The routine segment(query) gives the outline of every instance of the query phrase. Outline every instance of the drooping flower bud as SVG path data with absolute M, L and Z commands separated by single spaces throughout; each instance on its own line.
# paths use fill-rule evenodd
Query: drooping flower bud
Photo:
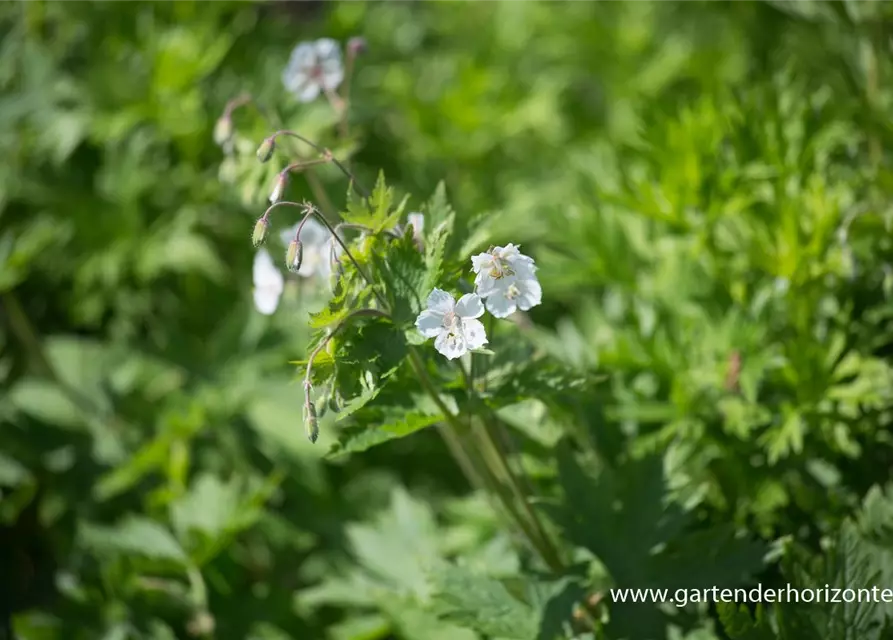
M 319 430 L 317 414 L 315 406 L 312 402 L 307 401 L 304 406 L 304 420 L 306 433 L 311 443 L 315 443 L 319 434 Z
M 275 149 L 275 138 L 270 137 L 263 140 L 263 141 L 257 150 L 257 157 L 260 162 L 263 163 L 267 162 L 272 156 Z
M 267 238 L 269 230 L 269 222 L 265 216 L 262 216 L 256 223 L 254 229 L 252 239 L 253 245 L 258 248 Z
M 296 239 L 293 239 L 289 245 L 286 256 L 286 265 L 289 271 L 297 274 L 299 272 L 303 258 L 303 243 Z
M 368 47 L 365 38 L 358 36 L 356 36 L 349 39 L 347 45 L 347 50 L 350 55 L 356 56 L 367 51 Z
M 224 113 L 217 121 L 215 125 L 213 136 L 216 145 L 223 146 L 230 141 L 233 135 L 233 125 L 231 117 L 228 113 Z
M 271 204 L 274 204 L 282 199 L 283 194 L 288 181 L 288 176 L 287 172 L 280 172 L 277 177 L 275 185 L 269 199 Z

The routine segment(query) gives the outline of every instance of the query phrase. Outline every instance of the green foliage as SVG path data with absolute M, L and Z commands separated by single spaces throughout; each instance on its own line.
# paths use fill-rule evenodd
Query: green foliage
M 889 3 L 772 1 L 761 3 L 152 3 L 6 3 L 0 17 L 0 475 L 0 637 L 10 625 L 18 638 L 421 640 L 718 640 L 893 639 L 888 602 L 631 602 L 611 589 L 883 589 L 893 585 L 892 270 L 890 31 Z M 543 303 L 506 321 L 483 316 L 489 343 L 457 362 L 445 360 L 414 326 L 435 287 L 458 297 L 473 290 L 470 256 L 512 242 L 536 260 Z M 305 163 L 290 173 L 283 201 L 311 204 L 348 247 L 334 256 L 304 246 L 306 274 L 285 273 L 280 233 L 304 217 L 307 207 L 275 206 L 265 247 L 284 276 L 277 310 L 266 316 L 252 306 L 252 229 L 287 163 Z M 353 35 L 367 40 L 337 92 L 304 104 L 283 88 L 282 73 L 297 42 L 331 36 L 342 49 Z M 257 161 L 259 142 L 281 129 L 303 136 L 279 135 L 269 161 Z M 311 413 L 319 422 L 315 446 L 305 435 Z M 424 215 L 423 231 L 406 224 L 415 211 Z

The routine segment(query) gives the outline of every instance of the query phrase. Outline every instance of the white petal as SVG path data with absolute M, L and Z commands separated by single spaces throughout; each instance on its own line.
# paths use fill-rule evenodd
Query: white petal
M 487 271 L 492 267 L 493 257 L 488 253 L 481 253 L 471 257 L 474 272 L 479 273 Z
M 517 310 L 516 302 L 505 297 L 504 292 L 500 292 L 487 298 L 486 303 L 487 310 L 496 318 L 503 318 L 507 317 Z
M 478 295 L 472 293 L 463 295 L 456 304 L 455 309 L 456 314 L 461 318 L 477 318 L 484 314 L 484 307 Z
M 293 92 L 298 87 L 304 84 L 309 77 L 308 70 L 314 64 L 315 56 L 315 51 L 313 43 L 300 43 L 293 49 L 282 75 L 282 79 L 283 83 L 288 90 Z
M 511 259 L 507 260 L 508 265 L 519 279 L 527 279 L 534 278 L 536 267 L 532 258 L 527 257 L 529 256 L 518 255 Z
M 308 84 L 313 82 L 309 74 L 303 69 L 287 69 L 283 74 L 282 78 L 285 88 L 290 92 L 294 94 L 300 94 Z
M 483 298 L 487 298 L 492 295 L 500 293 L 505 288 L 500 286 L 501 281 L 493 278 L 484 272 L 480 272 L 475 279 L 475 289 L 479 297 Z
M 316 41 L 315 45 L 317 62 L 321 71 L 321 76 L 319 82 L 323 88 L 333 91 L 340 85 L 344 78 L 344 73 L 340 48 L 338 44 L 334 39 L 324 38 Z
M 428 309 L 444 314 L 454 310 L 455 305 L 455 300 L 450 294 L 442 290 L 435 288 L 429 295 L 427 302 Z
M 424 310 L 418 317 L 416 321 L 416 326 L 419 331 L 424 337 L 429 338 L 439 335 L 443 329 L 443 315 L 435 311 L 428 310 Z
M 319 84 L 315 81 L 308 79 L 304 84 L 292 91 L 292 92 L 297 98 L 299 102 L 307 103 L 315 100 L 319 95 L 321 91 Z
M 262 288 L 254 288 L 253 293 L 254 303 L 257 310 L 264 315 L 270 315 L 275 312 L 278 306 L 281 290 L 273 287 L 264 287 Z
M 323 65 L 322 72 L 320 79 L 320 83 L 325 90 L 333 91 L 338 88 L 344 78 L 344 72 L 339 60 L 338 65 L 330 64 Z
M 319 61 L 323 61 L 331 59 L 340 59 L 341 56 L 339 44 L 336 40 L 329 38 L 320 38 L 313 43 L 314 53 Z
M 255 287 L 264 289 L 268 288 L 277 292 L 277 296 L 281 292 L 284 286 L 284 279 L 282 274 L 274 264 L 270 255 L 265 249 L 261 249 L 256 253 L 253 265 L 253 282 Z
M 463 319 L 462 324 L 468 350 L 472 350 L 477 349 L 488 343 L 486 336 L 484 325 L 479 320 L 473 319 Z
M 467 350 L 465 339 L 461 333 L 453 333 L 443 330 L 438 336 L 435 341 L 435 346 L 436 350 L 451 360 L 458 358 L 465 354 Z
M 541 304 L 542 294 L 542 287 L 536 279 L 532 278 L 531 279 L 519 280 L 516 284 L 521 293 L 516 300 L 518 307 L 522 310 L 526 311 L 535 306 Z
M 414 235 L 419 236 L 423 235 L 424 227 L 424 215 L 418 212 L 414 212 L 407 215 L 407 224 L 412 226 L 414 230 Z

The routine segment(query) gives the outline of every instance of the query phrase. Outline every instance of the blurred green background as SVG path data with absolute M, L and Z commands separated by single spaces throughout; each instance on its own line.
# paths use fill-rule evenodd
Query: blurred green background
M 291 283 L 278 313 L 261 317 L 251 304 L 252 225 L 265 206 L 277 167 L 257 164 L 253 149 L 269 131 L 249 109 L 237 112 L 242 154 L 227 158 L 211 135 L 227 101 L 248 91 L 299 131 L 332 147 L 368 186 L 380 171 L 417 206 L 443 181 L 456 215 L 496 244 L 519 243 L 539 264 L 544 303 L 531 312 L 533 346 L 564 367 L 605 376 L 599 388 L 561 411 L 528 392 L 503 414 L 525 444 L 524 465 L 542 487 L 555 480 L 556 441 L 582 425 L 606 465 L 622 476 L 627 509 L 648 501 L 648 476 L 631 462 L 656 453 L 666 462 L 666 493 L 691 513 L 690 529 L 723 523 L 762 541 L 775 555 L 748 567 L 749 584 L 792 578 L 778 566 L 804 554 L 814 566 L 845 523 L 858 523 L 862 557 L 893 587 L 893 504 L 886 496 L 893 455 L 891 172 L 891 4 L 846 2 L 441 2 L 34 2 L 0 4 L 0 346 L 1 609 L 22 639 L 206 638 L 276 640 L 462 640 L 528 637 L 487 621 L 498 606 L 458 604 L 445 616 L 423 573 L 424 559 L 460 557 L 516 594 L 531 571 L 507 527 L 465 480 L 432 429 L 355 456 L 325 457 L 339 429 L 326 418 L 318 444 L 307 443 L 301 421 L 302 394 L 289 361 L 303 358 L 311 333 L 304 320 L 323 294 L 308 283 Z M 564 481 L 565 502 L 608 538 L 588 546 L 598 559 L 587 586 L 676 584 L 654 576 L 693 572 L 699 552 L 674 565 L 645 562 L 661 507 L 612 522 L 610 508 L 576 500 Z M 293 46 L 304 39 L 365 37 L 351 88 L 350 140 L 338 141 L 328 103 L 297 104 L 279 80 Z M 584 637 L 717 639 L 736 636 L 712 607 L 646 627 L 616 624 Z M 313 180 L 293 179 L 288 198 L 344 205 L 347 184 L 337 171 L 323 166 Z M 828 638 L 880 638 L 889 605 L 858 618 L 821 619 Z M 562 540 L 568 550 L 588 545 L 571 536 Z M 539 600 L 517 597 L 538 614 Z

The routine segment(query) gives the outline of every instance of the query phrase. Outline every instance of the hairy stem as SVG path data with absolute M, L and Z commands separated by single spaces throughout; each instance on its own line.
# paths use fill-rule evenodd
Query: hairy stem
M 353 187 L 363 198 L 369 198 L 369 193 L 364 189 L 360 185 L 353 174 L 338 160 L 334 156 L 330 150 L 322 146 L 291 130 L 279 130 L 267 138 L 273 140 L 280 136 L 287 136 L 292 137 L 306 144 L 314 149 L 324 157 L 330 160 L 348 179 Z
M 493 456 L 492 450 L 486 451 L 481 450 L 481 454 L 483 459 L 477 470 L 477 475 L 484 479 L 491 490 L 499 499 L 505 510 L 522 531 L 528 541 L 551 569 L 557 572 L 561 570 L 562 564 L 548 542 L 536 530 L 532 529 L 528 521 L 516 508 L 510 491 L 494 472 Z M 454 433 L 453 439 L 458 441 L 457 451 L 462 450 L 460 466 L 471 466 L 473 458 L 458 439 L 458 434 L 463 432 L 464 426 L 445 404 L 429 378 L 425 369 L 424 363 L 414 347 L 409 346 L 410 361 L 421 384 L 443 414 L 445 420 Z M 490 457 L 489 463 L 486 456 Z

